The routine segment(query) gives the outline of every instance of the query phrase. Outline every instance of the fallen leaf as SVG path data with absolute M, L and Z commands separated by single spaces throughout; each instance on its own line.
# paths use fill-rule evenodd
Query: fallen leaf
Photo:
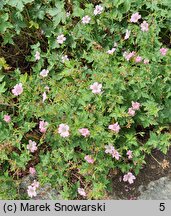
M 168 161 L 164 159 L 161 164 L 162 168 L 165 169 L 169 168 L 170 166 L 169 161 Z

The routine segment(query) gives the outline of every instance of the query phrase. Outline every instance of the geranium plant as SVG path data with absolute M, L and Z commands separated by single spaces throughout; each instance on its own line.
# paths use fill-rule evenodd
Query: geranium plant
M 29 185 L 24 198 L 37 196 L 37 188 L 44 184 L 49 183 L 60 192 L 64 199 L 104 199 L 111 181 L 109 174 L 110 170 L 115 169 L 121 170 L 122 181 L 133 184 L 142 166 L 145 162 L 145 156 L 156 148 L 166 153 L 170 145 L 169 125 L 171 120 L 170 104 L 171 106 L 170 81 L 171 69 L 170 60 L 171 56 L 169 36 L 171 16 L 170 1 L 117 0 L 92 1 L 60 0 L 1 0 L 0 5 L 0 35 L 1 39 L 0 60 L 0 179 L 4 186 L 0 190 L 0 198 L 9 199 L 22 199 L 17 190 L 22 177 L 30 173 L 35 176 L 38 180 Z

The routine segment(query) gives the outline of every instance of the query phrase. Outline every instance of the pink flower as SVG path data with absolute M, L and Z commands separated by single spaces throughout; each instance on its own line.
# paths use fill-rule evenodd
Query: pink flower
M 36 147 L 37 143 L 35 141 L 29 140 L 29 144 L 27 145 L 27 149 L 31 151 L 29 152 L 33 152 L 32 153 L 37 150 L 37 145 Z
M 67 18 L 68 17 L 72 14 L 71 13 L 70 11 L 66 13 Z
M 123 180 L 124 182 L 128 181 L 131 185 L 133 183 L 136 178 L 131 172 L 128 172 L 128 173 L 124 175 Z
M 69 61 L 69 59 L 67 55 L 63 56 L 62 57 L 62 61 L 64 64 L 65 61 Z
M 47 76 L 49 72 L 49 70 L 45 69 L 44 69 L 40 72 L 40 76 L 44 77 L 48 77 Z
M 142 61 L 142 57 L 141 56 L 137 56 L 135 59 L 135 62 L 138 63 Z
M 168 50 L 167 48 L 161 48 L 160 51 L 161 55 L 165 56 Z
M 134 55 L 135 57 L 136 52 L 134 51 L 129 53 L 128 52 L 124 52 L 123 55 L 128 62 Z
M 58 128 L 58 133 L 59 133 L 61 137 L 68 137 L 70 135 L 69 132 L 69 126 L 65 124 L 60 124 Z
M 99 5 L 96 5 L 94 12 L 94 14 L 95 16 L 102 13 L 103 9 L 103 7 Z
M 112 54 L 115 52 L 116 48 L 112 48 L 112 49 L 107 51 L 107 53 L 111 55 Z
M 101 84 L 97 82 L 93 83 L 95 84 L 90 85 L 90 88 L 94 94 L 98 94 L 101 93 L 102 84 Z
M 94 160 L 91 156 L 87 155 L 83 158 L 87 161 L 87 162 L 93 164 L 94 162 Z
M 132 101 L 132 109 L 135 110 L 139 110 L 141 105 L 140 103 Z
M 44 102 L 47 98 L 46 92 L 44 92 L 42 96 L 43 96 L 43 104 Z
M 49 86 L 45 86 L 44 88 L 47 92 L 48 91 L 50 90 Z
M 90 131 L 86 128 L 82 128 L 78 130 L 80 131 L 78 132 L 80 132 L 82 136 L 86 137 L 90 135 Z
M 22 84 L 23 83 L 18 83 L 20 84 L 16 84 L 12 90 L 12 93 L 16 96 L 20 95 L 23 91 Z
M 144 32 L 146 32 L 150 29 L 148 29 L 149 25 L 146 21 L 142 21 L 144 22 L 140 24 L 142 25 L 139 26 L 141 26 L 141 30 Z
M 88 24 L 90 22 L 91 18 L 87 15 L 83 17 L 82 20 L 83 25 L 84 24 Z
M 7 124 L 8 123 L 12 120 L 11 119 L 10 115 L 4 115 L 4 120 Z
M 106 153 L 112 154 L 115 149 L 114 148 L 112 145 L 113 144 L 108 144 L 110 145 L 106 145 L 105 148 L 106 149 L 105 152 Z
M 86 195 L 86 193 L 84 189 L 82 188 L 78 188 L 78 192 L 80 195 L 85 197 Z
M 117 121 L 116 123 L 108 126 L 108 130 L 109 129 L 117 133 L 119 132 L 120 128 L 119 124 L 118 123 Z
M 65 38 L 63 34 L 62 34 L 57 37 L 57 41 L 59 44 L 63 44 L 64 41 L 66 41 L 66 36 Z
M 112 153 L 112 157 L 116 159 L 117 160 L 119 160 L 120 155 L 118 151 L 114 149 Z
M 128 159 L 131 159 L 132 157 L 132 151 L 130 150 L 128 150 L 126 154 L 127 156 L 128 154 Z
M 114 47 L 115 49 L 118 45 L 115 41 L 114 43 Z
M 28 186 L 27 192 L 29 197 L 32 197 L 30 198 L 37 196 L 36 189 L 36 188 L 32 186 Z
M 130 116 L 134 116 L 135 115 L 135 111 L 132 107 L 128 109 L 128 113 Z
M 39 124 L 39 129 L 41 133 L 45 133 L 47 129 L 48 123 L 49 122 L 40 121 Z
M 34 181 L 31 185 L 33 187 L 38 188 L 39 186 L 39 182 L 35 180 Z
M 124 39 L 125 40 L 127 40 L 130 36 L 131 31 L 127 29 L 126 32 Z
M 35 175 L 36 173 L 36 172 L 35 168 L 31 167 L 29 168 L 29 172 L 31 175 Z
M 35 56 L 35 60 L 40 60 L 40 54 L 37 50 L 36 52 Z
M 131 22 L 135 23 L 139 21 L 138 20 L 141 18 L 141 14 L 140 16 L 138 12 L 133 14 L 132 15 L 130 21 Z
M 110 143 L 109 145 L 105 146 L 106 150 L 105 149 L 105 153 L 108 153 L 112 155 L 112 157 L 116 159 L 117 160 L 119 160 L 120 155 L 118 151 L 116 150 L 115 149 Z
M 144 59 L 144 64 L 149 64 L 149 60 L 148 59 Z

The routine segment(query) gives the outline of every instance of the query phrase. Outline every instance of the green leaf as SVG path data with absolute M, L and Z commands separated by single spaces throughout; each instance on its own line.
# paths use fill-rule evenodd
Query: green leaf
M 29 28 L 35 27 L 33 28 L 39 29 L 39 24 L 31 20 L 29 23 L 30 24 Z
M 2 81 L 5 76 L 6 75 L 0 75 L 0 82 L 2 82 Z
M 18 9 L 20 11 L 22 11 L 24 7 L 24 5 L 28 4 L 26 3 L 31 3 L 35 0 L 7 0 L 7 4 Z
M 20 82 L 24 84 L 27 80 L 27 78 L 28 74 L 26 72 L 24 75 L 23 73 L 20 77 Z
M 73 12 L 73 16 L 80 17 L 82 17 L 84 13 L 84 10 L 77 6 L 74 6 Z
M 153 101 L 148 101 L 142 104 L 145 106 L 145 110 L 147 111 L 147 115 L 152 116 L 153 116 L 157 117 L 158 115 L 158 113 L 160 109 L 157 103 Z
M 4 83 L 0 84 L 0 93 L 3 93 L 7 90 L 5 88 L 6 82 L 2 82 Z
M 10 32 L 5 32 L 3 39 L 5 41 L 3 43 L 4 45 L 9 44 L 14 44 L 14 42 L 12 38 L 12 37 L 15 35 Z
M 1 0 L 0 3 L 0 9 L 3 9 L 3 6 L 7 3 L 3 0 Z
M 0 26 L 0 33 L 3 33 L 1 34 L 5 33 L 5 32 L 8 28 L 12 28 L 13 27 L 11 23 L 9 22 L 8 21 L 9 16 L 8 13 L 3 13 L 5 14 L 0 15 L 0 21 L 1 19 Z
M 8 5 L 9 5 L 16 8 L 21 11 L 22 11 L 24 6 L 22 0 L 17 1 L 19 0 L 9 0 L 7 1 Z

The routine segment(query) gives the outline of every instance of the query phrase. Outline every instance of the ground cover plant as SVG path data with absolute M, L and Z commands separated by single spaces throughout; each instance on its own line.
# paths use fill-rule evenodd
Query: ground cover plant
M 102 1 L 58 0 L 0 0 L 0 7 L 0 156 L 0 199 L 28 199 L 36 196 L 38 188 L 45 184 L 49 183 L 60 192 L 63 199 L 104 199 L 110 189 L 111 182 L 110 175 L 116 170 L 122 170 L 121 180 L 128 184 L 133 184 L 145 161 L 145 156 L 156 148 L 166 154 L 170 144 L 170 138 L 169 125 L 171 121 L 171 84 L 170 80 L 171 68 L 170 34 L 171 28 L 171 2 L 167 0 L 106 0 Z M 19 185 L 23 176 L 29 175 L 35 176 L 36 180 L 29 185 L 25 194 L 19 194 Z

